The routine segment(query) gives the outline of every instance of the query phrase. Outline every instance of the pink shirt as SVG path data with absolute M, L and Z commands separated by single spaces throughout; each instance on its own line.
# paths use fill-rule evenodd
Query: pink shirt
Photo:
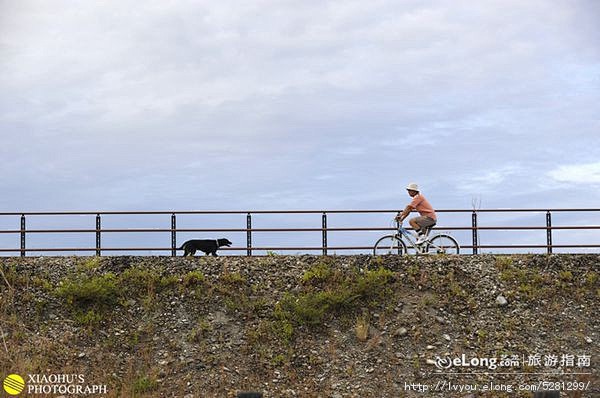
M 418 194 L 414 196 L 409 206 L 420 213 L 421 216 L 426 216 L 432 218 L 433 220 L 437 220 L 436 214 L 433 208 L 426 198 L 422 194 Z

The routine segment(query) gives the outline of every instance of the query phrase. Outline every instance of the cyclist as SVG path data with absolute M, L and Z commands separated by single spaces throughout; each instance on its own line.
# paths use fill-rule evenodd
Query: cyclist
M 412 200 L 400 214 L 400 211 L 396 217 L 395 216 L 396 221 L 401 222 L 413 211 L 419 212 L 420 216 L 409 219 L 409 222 L 412 228 L 417 232 L 418 236 L 416 243 L 420 244 L 424 242 L 426 238 L 426 229 L 435 225 L 437 221 L 437 217 L 433 208 L 429 202 L 420 192 L 418 185 L 415 183 L 410 183 L 406 188 L 408 193 Z

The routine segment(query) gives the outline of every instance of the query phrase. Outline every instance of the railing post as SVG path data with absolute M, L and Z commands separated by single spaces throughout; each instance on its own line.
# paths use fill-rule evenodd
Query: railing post
M 96 217 L 96 256 L 101 256 L 101 218 L 99 212 Z
M 172 213 L 171 220 L 171 246 L 172 250 L 171 252 L 172 258 L 176 256 L 177 243 L 176 230 L 176 217 L 175 213 Z
M 251 256 L 252 254 L 252 232 L 251 234 L 252 222 L 251 215 L 249 212 L 247 215 L 247 256 Z
M 26 250 L 25 252 L 26 246 L 26 221 L 24 213 L 23 215 L 22 213 L 21 220 L 20 238 L 21 248 L 20 254 L 23 258 L 26 254 Z
M 547 252 L 548 254 L 552 254 L 552 231 L 551 212 L 547 210 L 546 217 L 547 237 Z
M 472 233 L 473 249 L 473 253 L 474 255 L 478 254 L 478 244 L 477 223 L 477 214 L 474 210 L 472 213 Z
M 323 212 L 322 217 L 322 241 L 323 255 L 326 256 L 327 254 L 327 216 L 326 212 Z

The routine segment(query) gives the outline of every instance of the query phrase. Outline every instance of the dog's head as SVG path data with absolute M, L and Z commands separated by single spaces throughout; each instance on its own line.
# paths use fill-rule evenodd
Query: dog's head
M 230 247 L 232 244 L 232 242 L 225 238 L 220 238 L 222 239 L 218 239 L 218 245 L 219 247 L 224 246 Z

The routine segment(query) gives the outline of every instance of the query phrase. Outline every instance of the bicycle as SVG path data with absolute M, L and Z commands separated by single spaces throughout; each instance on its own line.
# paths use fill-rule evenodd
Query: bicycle
M 409 250 L 414 251 L 415 255 L 424 254 L 459 254 L 460 247 L 455 238 L 447 234 L 437 234 L 430 237 L 431 227 L 427 228 L 425 233 L 426 235 L 425 240 L 421 243 L 416 243 L 414 235 L 404 228 L 401 222 L 397 224 L 397 232 L 392 235 L 387 235 L 382 237 L 375 243 L 373 251 L 375 255 L 397 254 L 400 255 L 409 254 Z

